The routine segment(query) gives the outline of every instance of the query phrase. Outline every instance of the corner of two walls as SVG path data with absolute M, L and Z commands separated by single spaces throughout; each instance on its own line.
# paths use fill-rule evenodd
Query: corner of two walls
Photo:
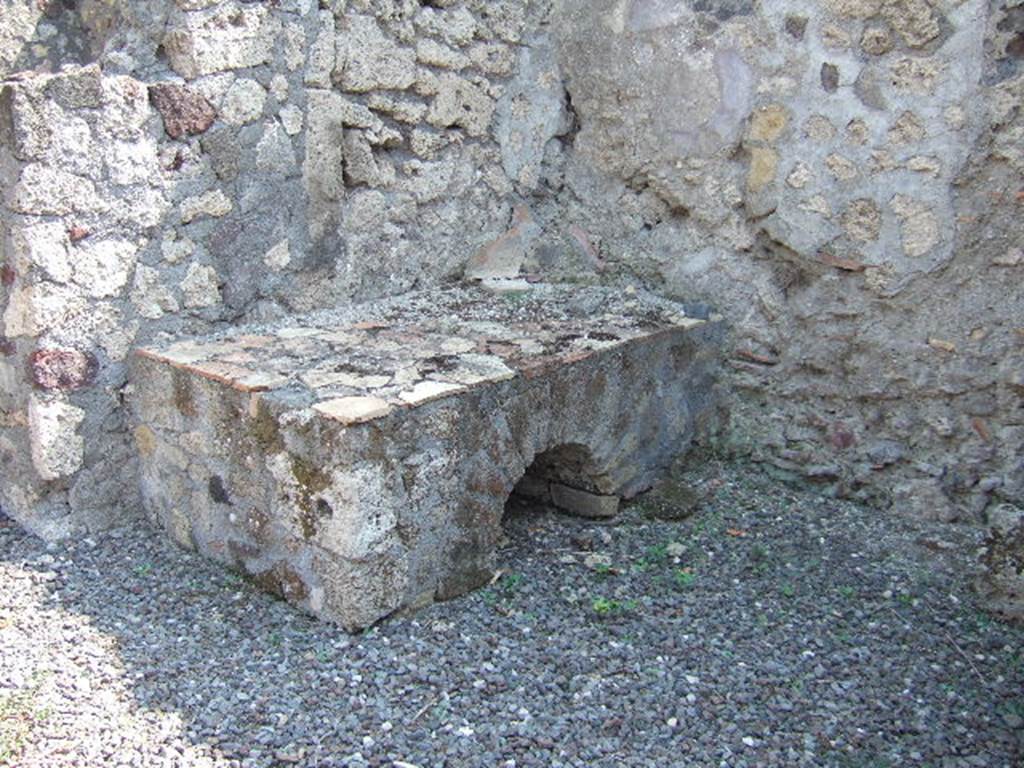
M 1014 3 L 856 0 L 757 2 L 637 2 L 565 0 L 559 25 L 561 59 L 580 128 L 565 175 L 564 211 L 598 243 L 610 271 L 684 298 L 709 302 L 729 319 L 732 330 L 726 363 L 728 426 L 717 438 L 717 446 L 753 457 L 778 475 L 909 514 L 949 520 L 980 520 L 991 504 L 1024 504 L 1024 417 L 1021 373 L 1024 342 L 1024 259 L 1021 254 L 1020 116 L 1024 19 Z

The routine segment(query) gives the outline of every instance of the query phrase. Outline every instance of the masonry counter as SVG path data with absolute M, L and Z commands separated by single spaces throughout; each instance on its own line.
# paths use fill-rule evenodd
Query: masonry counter
M 620 500 L 649 488 L 672 460 L 685 451 L 713 410 L 721 323 L 676 303 L 637 291 L 570 285 L 538 285 L 504 294 L 470 286 L 420 292 L 378 302 L 139 349 L 132 360 L 131 401 L 145 508 L 150 519 L 179 543 L 249 575 L 257 584 L 314 613 L 357 631 L 390 614 L 461 594 L 491 580 L 506 500 L 514 488 L 573 514 L 613 516 Z

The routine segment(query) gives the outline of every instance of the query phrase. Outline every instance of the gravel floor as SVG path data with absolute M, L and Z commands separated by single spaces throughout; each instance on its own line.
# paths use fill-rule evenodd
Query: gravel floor
M 353 637 L 294 612 L 232 576 L 170 546 L 144 526 L 49 549 L 0 519 L 0 765 L 23 766 L 470 766 L 1020 766 L 1024 764 L 1024 631 L 991 619 L 979 610 L 969 588 L 978 534 L 971 529 L 907 522 L 864 508 L 793 491 L 741 466 L 709 465 L 680 479 L 700 489 L 706 500 L 694 517 L 672 522 L 680 496 L 670 490 L 631 506 L 615 524 L 600 525 L 526 508 L 512 509 L 503 575 L 489 588 Z

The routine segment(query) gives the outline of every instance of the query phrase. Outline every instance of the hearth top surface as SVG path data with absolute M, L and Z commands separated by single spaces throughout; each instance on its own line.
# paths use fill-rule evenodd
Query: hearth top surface
M 319 414 L 348 424 L 376 419 L 399 407 L 413 407 L 481 385 L 523 376 L 528 378 L 552 367 L 584 359 L 595 353 L 675 329 L 701 326 L 706 320 L 688 316 L 683 305 L 637 291 L 573 285 L 533 285 L 523 290 L 501 293 L 470 286 L 420 292 L 338 310 L 323 311 L 270 324 L 246 326 L 217 335 L 140 349 L 138 354 L 245 391 L 298 390 Z

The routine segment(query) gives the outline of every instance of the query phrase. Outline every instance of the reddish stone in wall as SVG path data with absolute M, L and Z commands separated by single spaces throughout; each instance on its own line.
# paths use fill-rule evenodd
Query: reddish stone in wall
M 14 341 L 4 337 L 0 337 L 0 354 L 4 357 L 13 357 L 16 353 L 16 345 Z
M 853 446 L 856 442 L 856 435 L 844 424 L 840 422 L 832 425 L 829 437 L 833 446 L 838 449 L 847 449 Z
M 41 389 L 52 390 L 72 391 L 92 384 L 98 371 L 98 362 L 92 354 L 73 349 L 64 348 L 39 349 L 31 355 L 29 362 L 29 371 L 32 382 Z
M 16 273 L 10 266 L 5 264 L 0 269 L 0 283 L 6 287 L 10 287 L 14 282 L 16 277 Z
M 150 101 L 160 113 L 163 119 L 165 130 L 169 136 L 176 139 L 186 135 L 196 135 L 204 133 L 216 119 L 216 112 L 212 105 L 200 94 L 185 86 L 165 83 L 150 86 L 149 91 Z
M 76 243 L 84 239 L 89 236 L 90 232 L 87 228 L 75 225 L 68 229 L 68 235 L 71 242 Z

